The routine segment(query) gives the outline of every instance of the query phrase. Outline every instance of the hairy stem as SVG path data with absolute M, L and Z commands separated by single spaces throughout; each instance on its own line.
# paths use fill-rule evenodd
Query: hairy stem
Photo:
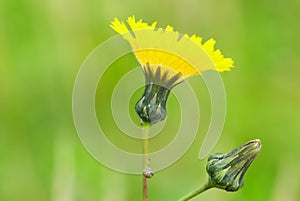
M 149 130 L 149 125 L 145 124 L 143 127 L 143 160 L 143 170 L 146 170 L 149 166 L 149 142 L 148 138 Z M 143 175 L 143 201 L 148 201 L 148 178 Z
M 188 194 L 184 196 L 180 199 L 178 200 L 181 201 L 187 201 L 202 193 L 207 190 L 213 187 L 212 186 L 209 182 L 203 186 L 200 187 L 196 189 Z
M 145 177 L 143 177 L 143 201 L 148 201 L 148 181 L 146 180 L 149 180 Z

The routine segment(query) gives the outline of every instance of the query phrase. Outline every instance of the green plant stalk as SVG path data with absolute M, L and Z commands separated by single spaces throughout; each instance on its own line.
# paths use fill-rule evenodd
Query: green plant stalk
M 143 170 L 145 170 L 149 165 L 149 142 L 148 138 L 149 132 L 149 124 L 143 124 Z M 143 201 L 148 201 L 148 178 L 146 178 L 142 173 L 143 177 Z
M 179 199 L 179 201 L 187 201 L 204 192 L 209 189 L 213 187 L 210 183 L 209 181 L 208 183 L 203 186 L 202 186 L 198 188 L 186 195 Z

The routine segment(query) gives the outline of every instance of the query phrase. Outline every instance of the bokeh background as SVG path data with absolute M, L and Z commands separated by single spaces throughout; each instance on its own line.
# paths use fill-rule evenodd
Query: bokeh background
M 80 141 L 74 126 L 72 116 L 72 91 L 77 72 L 87 55 L 102 42 L 116 34 L 108 26 L 115 16 L 123 20 L 132 14 L 148 22 L 158 21 L 160 26 L 172 25 L 181 32 L 199 34 L 206 40 L 213 36 L 217 41 L 217 47 L 235 60 L 235 67 L 231 72 L 222 74 L 227 94 L 227 116 L 224 131 L 213 152 L 225 152 L 251 139 L 259 138 L 263 143 L 263 150 L 245 176 L 245 187 L 236 193 L 229 193 L 213 189 L 201 195 L 193 200 L 252 201 L 300 201 L 300 164 L 299 160 L 300 102 L 300 56 L 300 11 L 300 0 L 229 1 L 207 0 L 165 1 L 107 0 L 91 1 L 49 0 L 45 1 L 31 0 L 1 0 L 0 6 L 0 200 L 7 201 L 29 200 L 76 201 L 88 200 L 115 201 L 142 200 L 142 177 L 118 173 L 102 166 L 90 156 Z M 189 78 L 200 100 L 201 120 L 198 135 L 192 146 L 182 158 L 169 168 L 157 173 L 150 181 L 149 194 L 150 200 L 174 201 L 206 181 L 205 168 L 206 161 L 198 160 L 198 153 L 210 120 L 210 106 L 209 95 L 201 78 Z M 130 149 L 134 147 L 117 128 L 108 109 L 111 92 L 116 82 L 122 75 L 138 64 L 132 54 L 115 62 L 100 83 L 102 90 L 98 90 L 96 107 L 99 119 L 106 119 L 101 122 L 106 128 L 108 137 L 118 146 Z M 168 104 L 169 117 L 166 126 L 176 123 L 180 114 L 176 98 L 172 94 Z M 174 127 L 170 126 L 163 137 L 159 136 L 151 141 L 151 147 L 158 148 L 174 138 Z M 132 107 L 142 91 L 140 88 L 133 96 L 128 108 L 133 120 L 138 120 Z M 139 141 L 134 141 L 135 145 L 139 147 Z

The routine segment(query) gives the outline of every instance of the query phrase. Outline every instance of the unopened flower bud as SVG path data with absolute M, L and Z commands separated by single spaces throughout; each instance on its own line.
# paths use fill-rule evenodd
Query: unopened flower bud
M 226 154 L 217 153 L 213 155 L 208 158 L 208 162 L 206 170 L 209 175 L 209 182 L 212 187 L 223 189 L 227 191 L 236 191 L 243 187 L 243 183 L 244 183 L 243 179 L 246 172 L 249 167 L 260 151 L 262 146 L 260 140 L 252 140 Z

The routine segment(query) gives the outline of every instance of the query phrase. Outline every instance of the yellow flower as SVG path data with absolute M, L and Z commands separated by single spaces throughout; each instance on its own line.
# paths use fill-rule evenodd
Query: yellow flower
M 233 66 L 233 60 L 230 58 L 224 58 L 220 50 L 214 50 L 214 46 L 216 42 L 214 39 L 210 39 L 203 44 L 202 43 L 202 38 L 195 35 L 189 37 L 187 34 L 181 35 L 177 32 L 173 32 L 173 27 L 168 25 L 165 29 L 156 27 L 157 21 L 149 25 L 141 20 L 136 21 L 134 16 L 128 17 L 127 22 L 130 26 L 131 30 L 126 26 L 124 22 L 120 22 L 116 17 L 111 24 L 111 27 L 120 34 L 129 42 L 138 60 L 144 68 L 148 63 L 151 65 L 158 65 L 170 68 L 177 72 L 181 72 L 183 77 L 186 78 L 192 75 L 198 74 L 209 69 L 220 71 L 218 72 L 229 71 Z M 186 58 L 181 56 L 187 56 Z
M 136 109 L 142 120 L 152 123 L 165 119 L 166 114 L 165 109 L 165 105 L 169 92 L 173 87 L 187 78 L 194 75 L 200 74 L 204 71 L 209 70 L 215 70 L 221 72 L 230 70 L 233 66 L 233 60 L 230 58 L 224 58 L 220 50 L 215 50 L 214 47 L 216 40 L 210 39 L 202 45 L 202 38 L 195 35 L 189 36 L 186 34 L 183 35 L 174 31 L 173 27 L 168 25 L 166 28 L 156 28 L 157 21 L 150 25 L 140 20 L 136 21 L 134 16 L 127 19 L 130 30 L 124 23 L 115 18 L 110 26 L 126 40 L 129 42 L 137 59 L 143 68 L 146 80 L 146 88 L 143 96 L 137 104 Z

